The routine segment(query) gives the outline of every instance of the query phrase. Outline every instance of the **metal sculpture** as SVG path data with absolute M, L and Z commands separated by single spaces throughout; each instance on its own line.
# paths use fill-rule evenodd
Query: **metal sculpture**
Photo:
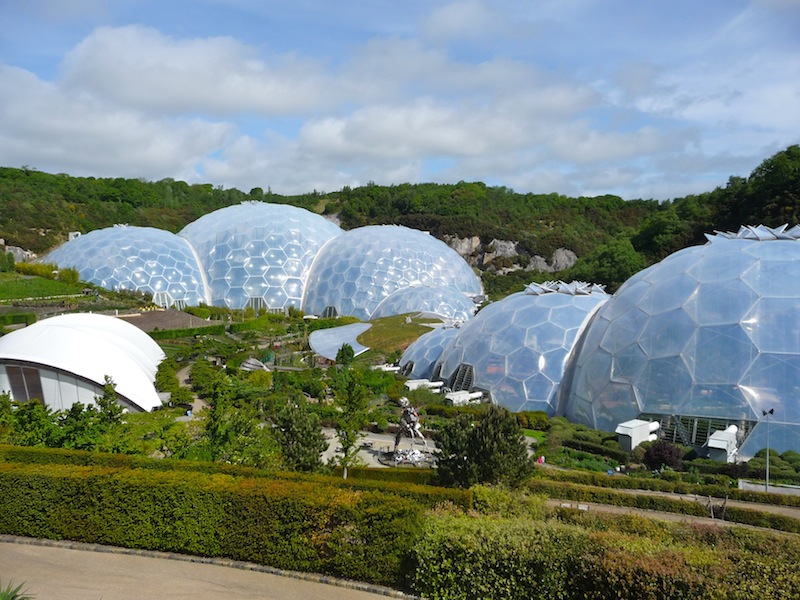
M 426 439 L 421 431 L 419 414 L 406 397 L 402 397 L 400 401 L 403 411 L 400 421 L 400 426 L 395 437 L 394 453 L 397 457 L 399 444 L 402 437 L 406 435 L 412 439 L 412 447 L 416 438 L 419 437 L 423 444 L 426 452 L 430 452 Z

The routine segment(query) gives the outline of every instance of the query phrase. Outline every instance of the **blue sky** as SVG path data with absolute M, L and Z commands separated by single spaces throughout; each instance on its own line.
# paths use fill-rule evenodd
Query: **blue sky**
M 0 165 L 81 176 L 174 179 L 244 190 L 259 187 L 283 194 L 336 191 L 347 185 L 480 181 L 525 192 L 669 199 L 723 187 L 730 176 L 746 176 L 770 155 L 800 141 L 800 0 L 539 0 L 527 3 L 516 0 L 352 0 L 346 3 L 307 0 L 0 0 Z

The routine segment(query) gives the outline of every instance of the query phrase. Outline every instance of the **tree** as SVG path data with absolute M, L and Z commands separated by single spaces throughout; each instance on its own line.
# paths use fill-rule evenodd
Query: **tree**
M 290 398 L 278 414 L 275 421 L 275 435 L 282 452 L 284 465 L 291 470 L 306 472 L 319 471 L 324 466 L 320 455 L 328 448 L 328 443 L 322 430 L 318 415 L 310 410 L 308 405 L 302 397 Z
M 337 352 L 335 362 L 340 365 L 346 366 L 351 364 L 354 360 L 355 356 L 354 350 L 350 344 L 344 343 Z
M 598 246 L 595 250 L 577 264 L 570 272 L 571 277 L 606 285 L 613 292 L 632 276 L 647 266 L 646 258 L 637 252 L 628 238 L 614 240 L 607 244 Z
M 652 443 L 645 451 L 643 458 L 644 463 L 650 470 L 658 470 L 667 467 L 677 471 L 682 469 L 683 463 L 683 454 L 681 448 L 665 440 L 659 439 Z
M 437 474 L 441 484 L 467 487 L 479 483 L 517 485 L 531 473 L 533 465 L 528 455 L 525 442 L 515 415 L 501 407 L 490 405 L 486 415 L 474 425 L 467 415 L 462 415 L 443 426 L 437 439 Z
M 233 406 L 230 397 L 230 385 L 225 377 L 219 377 L 212 386 L 209 397 L 210 407 L 206 418 L 203 439 L 212 461 L 265 468 L 274 468 L 278 466 L 280 450 L 270 431 L 258 417 L 256 408 L 251 405 Z
M 360 371 L 352 368 L 332 369 L 331 385 L 336 399 L 336 406 L 340 413 L 337 420 L 336 432 L 342 452 L 337 461 L 343 469 L 343 478 L 347 478 L 348 468 L 359 465 L 357 453 L 359 440 L 363 435 L 362 430 L 369 422 L 369 407 L 367 390 L 363 384 L 363 377 Z

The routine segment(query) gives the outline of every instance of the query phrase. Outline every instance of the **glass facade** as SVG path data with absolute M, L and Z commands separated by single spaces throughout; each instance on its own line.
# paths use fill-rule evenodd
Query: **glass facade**
M 351 230 L 329 242 L 317 258 L 310 272 L 303 308 L 307 313 L 320 315 L 325 314 L 351 315 L 368 321 L 382 302 L 399 290 L 420 286 L 418 289 L 444 287 L 453 288 L 468 296 L 482 295 L 481 282 L 466 262 L 453 250 L 441 241 L 426 233 L 400 226 L 369 226 Z
M 456 288 L 449 287 L 445 288 L 441 287 L 414 286 L 396 291 L 381 302 L 372 314 L 371 319 L 410 313 L 425 313 L 437 316 L 445 319 L 462 321 L 472 317 L 477 307 L 473 300 Z
M 118 225 L 85 234 L 65 243 L 45 256 L 41 261 L 55 264 L 63 268 L 75 268 L 79 273 L 82 280 L 110 290 L 135 290 L 151 293 L 155 303 L 164 307 L 194 305 L 208 302 L 204 280 L 198 260 L 187 241 L 167 231 L 152 228 Z
M 276 309 L 300 308 L 310 267 L 321 248 L 330 240 L 342 234 L 341 229 L 321 216 L 294 206 L 256 202 L 247 202 L 218 210 L 202 217 L 184 228 L 179 235 L 189 240 L 196 250 L 207 275 L 211 304 L 239 310 L 246 307 Z
M 770 446 L 779 451 L 800 448 L 800 240 L 800 229 L 750 227 L 733 234 L 710 235 L 708 244 L 681 250 L 629 279 L 597 313 L 580 344 L 569 382 L 564 384 L 565 414 L 568 419 L 611 432 L 620 423 L 643 415 L 679 426 L 682 440 L 692 439 L 692 432 L 683 430 L 709 419 L 720 425 L 737 424 L 740 434 L 740 457 L 749 457 L 766 445 L 767 426 L 764 411 L 775 410 L 770 419 Z
M 400 360 L 401 373 L 412 379 L 431 379 L 434 373 L 434 367 L 439 360 L 444 350 L 458 334 L 459 329 L 454 327 L 440 327 L 424 334 L 407 347 Z
M 578 333 L 596 309 L 610 298 L 601 287 L 579 282 L 550 282 L 543 284 L 531 284 L 526 290 L 486 306 L 472 319 L 462 325 L 455 337 L 442 354 L 439 375 L 454 391 L 471 387 L 490 392 L 493 402 L 513 411 L 542 410 L 553 416 L 557 408 L 557 394 L 567 361 Z

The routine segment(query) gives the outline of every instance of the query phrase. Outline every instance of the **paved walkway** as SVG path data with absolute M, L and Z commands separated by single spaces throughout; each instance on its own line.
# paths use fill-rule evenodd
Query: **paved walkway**
M 24 584 L 24 589 L 36 600 L 140 600 L 144 599 L 203 600 L 257 599 L 262 600 L 375 600 L 383 597 L 414 598 L 390 589 L 310 574 L 291 573 L 286 576 L 249 563 L 236 563 L 232 561 L 192 562 L 206 559 L 82 544 L 0 536 L 0 589 L 9 583 Z

